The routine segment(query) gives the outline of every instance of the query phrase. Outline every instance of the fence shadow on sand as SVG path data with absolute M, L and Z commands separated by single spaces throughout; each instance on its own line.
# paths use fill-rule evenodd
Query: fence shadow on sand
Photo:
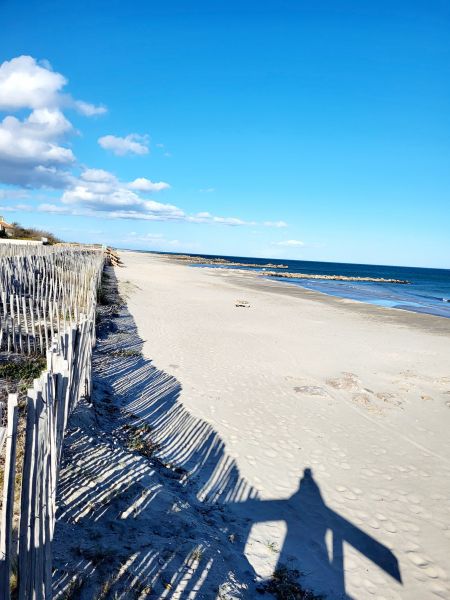
M 310 580 L 329 593 L 329 598 L 346 598 L 342 542 L 349 543 L 397 581 L 402 582 L 397 560 L 390 550 L 335 513 L 325 504 L 311 470 L 305 469 L 298 491 L 288 499 L 268 501 L 260 499 L 256 490 L 243 479 L 235 461 L 227 455 L 225 445 L 211 425 L 189 413 L 180 401 L 181 385 L 176 378 L 158 369 L 141 355 L 142 343 L 132 316 L 120 300 L 117 306 L 106 307 L 98 329 L 98 341 L 94 356 L 94 389 L 92 405 L 81 402 L 69 423 L 58 491 L 58 516 L 54 544 L 54 597 L 93 598 L 254 598 L 261 586 L 244 552 L 253 524 L 268 521 L 286 521 L 287 535 L 278 557 L 278 566 L 289 564 L 310 575 Z M 332 533 L 332 551 L 330 559 L 324 536 L 329 529 Z M 139 452 L 141 436 L 146 441 L 149 457 Z M 117 286 L 113 272 L 109 270 L 111 287 Z

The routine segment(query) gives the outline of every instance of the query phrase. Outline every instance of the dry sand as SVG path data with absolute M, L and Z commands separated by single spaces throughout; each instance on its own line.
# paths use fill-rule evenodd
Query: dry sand
M 155 255 L 123 252 L 124 268 L 114 270 L 128 296 L 128 327 L 135 323 L 144 358 L 128 371 L 111 361 L 97 365 L 98 377 L 109 377 L 110 387 L 126 411 L 150 423 L 160 445 L 160 461 L 186 469 L 184 492 L 166 491 L 167 507 L 179 502 L 179 512 L 186 508 L 189 518 L 181 529 L 170 530 L 172 521 L 150 505 L 147 522 L 139 524 L 143 499 L 120 513 L 135 516 L 132 527 L 143 527 L 154 518 L 160 521 L 157 540 L 175 536 L 181 545 L 189 536 L 189 523 L 204 556 L 195 556 L 199 564 L 169 579 L 165 591 L 157 592 L 154 571 L 144 565 L 163 553 L 154 536 L 143 533 L 128 556 L 140 555 L 139 578 L 151 583 L 159 597 L 208 599 L 216 597 L 229 598 L 259 598 L 251 581 L 263 581 L 281 564 L 300 571 L 302 584 L 333 599 L 348 598 L 409 599 L 450 598 L 450 320 L 376 307 L 308 292 L 291 286 L 209 269 L 192 268 Z M 110 455 L 127 473 L 140 472 L 141 498 L 164 488 L 164 476 L 155 485 L 154 472 L 133 459 Z M 81 535 L 74 517 L 63 526 L 65 506 L 73 506 L 73 497 L 62 491 L 59 532 Z M 98 449 L 103 441 L 82 436 L 83 422 L 77 422 L 68 451 L 75 454 L 87 438 Z M 192 510 L 196 499 L 205 509 L 202 519 L 201 527 Z M 63 487 L 68 486 L 75 473 L 66 466 L 62 472 Z M 142 547 L 153 544 L 153 558 L 146 559 Z M 241 298 L 249 302 L 250 308 L 234 306 Z M 59 567 L 67 559 L 60 547 Z M 187 583 L 195 570 L 195 585 Z

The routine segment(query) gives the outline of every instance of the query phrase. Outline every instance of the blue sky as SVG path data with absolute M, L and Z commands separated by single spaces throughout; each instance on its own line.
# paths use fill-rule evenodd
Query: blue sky
M 27 2 L 26 7 L 4 0 L 0 5 L 0 194 L 0 212 L 6 220 L 48 228 L 67 240 L 104 242 L 121 247 L 224 254 L 439 267 L 450 267 L 450 145 L 449 130 L 450 10 L 448 2 L 284 1 L 175 1 Z

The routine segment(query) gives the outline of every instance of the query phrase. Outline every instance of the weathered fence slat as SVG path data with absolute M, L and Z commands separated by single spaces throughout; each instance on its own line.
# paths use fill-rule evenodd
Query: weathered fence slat
M 20 575 L 19 580 L 19 600 L 27 600 L 30 587 L 32 540 L 32 531 L 34 531 L 34 522 L 32 509 L 34 488 L 34 466 L 35 454 L 34 452 L 35 442 L 36 396 L 34 391 L 29 391 L 27 402 L 27 418 L 25 439 L 24 458 L 22 479 L 19 540 L 19 558 L 18 571 Z
M 10 596 L 10 579 L 12 555 L 12 533 L 13 521 L 16 461 L 17 437 L 18 407 L 16 394 L 9 394 L 8 399 L 8 418 L 6 448 L 3 497 L 1 526 L 0 537 L 0 591 L 3 591 L 3 596 L 4 600 L 9 600 Z

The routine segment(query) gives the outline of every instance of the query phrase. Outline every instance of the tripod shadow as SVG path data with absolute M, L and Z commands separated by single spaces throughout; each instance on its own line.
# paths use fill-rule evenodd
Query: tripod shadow
M 56 528 L 54 598 L 65 598 L 73 585 L 75 575 L 81 582 L 73 597 L 89 600 L 103 590 L 101 598 L 149 598 L 210 600 L 217 597 L 225 599 L 251 599 L 259 596 L 261 581 L 246 555 L 246 546 L 255 525 L 272 521 L 284 521 L 287 533 L 277 560 L 276 570 L 285 565 L 305 573 L 304 586 L 325 593 L 329 599 L 350 599 L 345 588 L 344 542 L 351 545 L 400 584 L 401 577 L 397 559 L 389 549 L 339 515 L 326 504 L 311 469 L 305 469 L 298 489 L 289 499 L 263 500 L 241 474 L 237 462 L 227 454 L 225 443 L 210 424 L 189 412 L 180 400 L 181 384 L 175 377 L 157 368 L 141 354 L 143 344 L 134 321 L 126 306 L 118 299 L 114 310 L 107 309 L 98 330 L 98 344 L 94 354 L 94 400 L 92 406 L 81 403 L 71 420 L 58 489 L 58 522 Z M 145 423 L 150 428 L 146 435 L 159 450 L 149 459 L 134 450 L 124 432 L 130 424 L 138 429 Z M 112 287 L 117 287 L 113 270 L 108 270 Z

